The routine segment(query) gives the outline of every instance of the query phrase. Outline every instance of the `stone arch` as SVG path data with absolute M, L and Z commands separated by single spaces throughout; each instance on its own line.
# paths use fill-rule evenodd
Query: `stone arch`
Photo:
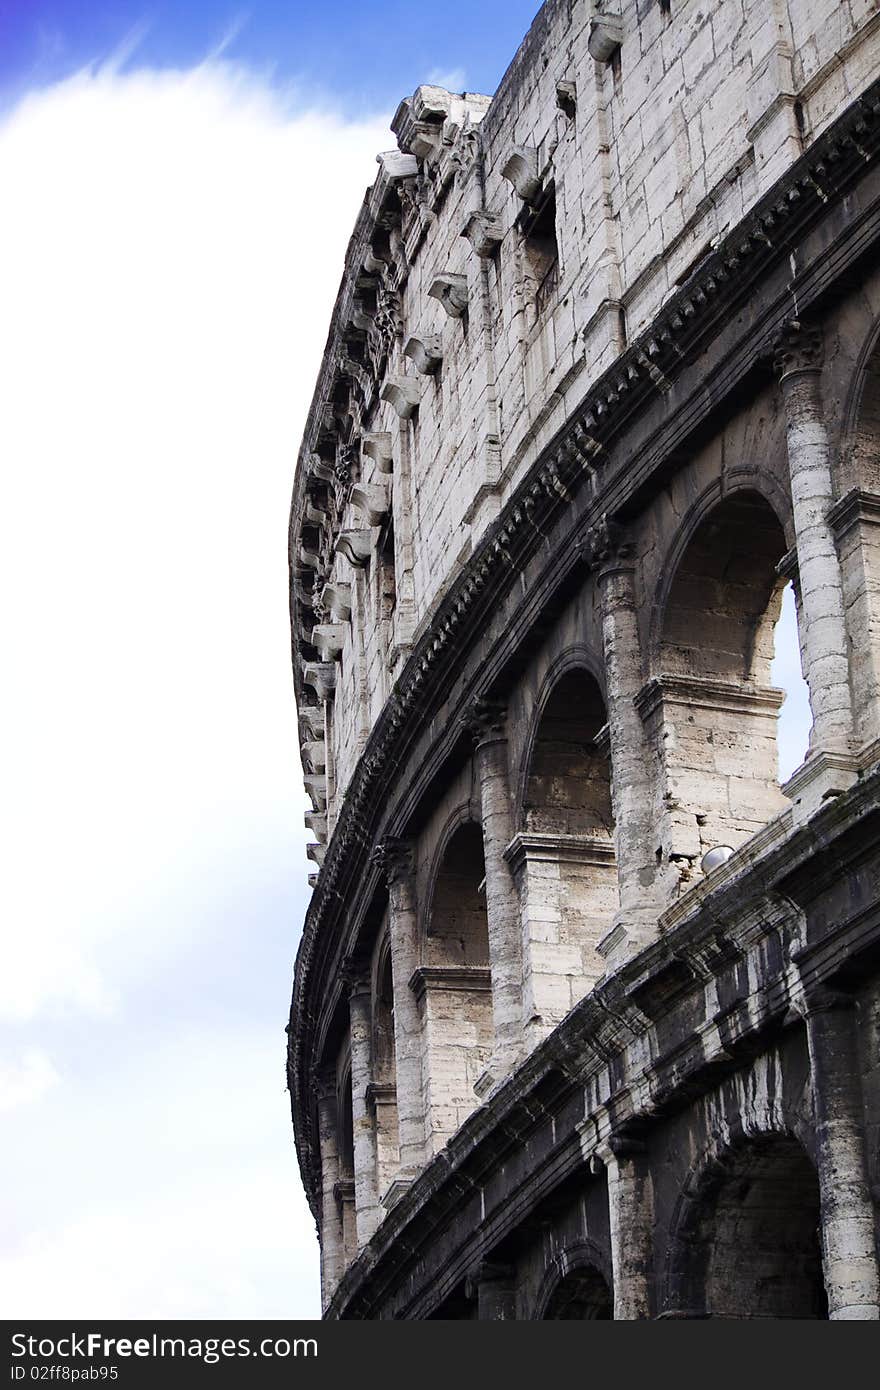
M 389 935 L 386 929 L 376 952 L 372 986 L 373 1005 L 372 1009 L 373 1031 L 372 1044 L 373 1080 L 381 1084 L 396 1084 L 396 1062 L 394 1024 L 394 1002 L 392 964 Z
M 872 327 L 866 338 L 859 355 L 843 417 L 842 444 L 841 452 L 848 469 L 852 485 L 880 493 L 880 319 Z
M 612 1285 L 607 1262 L 603 1254 L 593 1242 L 585 1241 L 567 1247 L 555 1257 L 544 1276 L 534 1307 L 533 1320 L 609 1320 L 613 1318 L 613 1300 Z
M 551 667 L 544 680 L 534 710 L 520 770 L 517 817 L 520 830 L 556 829 L 563 833 L 611 833 L 612 823 L 609 762 L 603 747 L 595 742 L 607 721 L 601 666 L 584 647 L 569 649 Z M 578 785 L 585 791 L 590 783 L 596 784 L 597 797 L 578 795 Z
M 717 483 L 690 510 L 670 551 L 652 618 L 652 677 L 637 699 L 659 767 L 659 821 L 665 823 L 664 852 L 690 875 L 708 850 L 721 844 L 735 850 L 789 804 L 778 783 L 777 717 L 786 694 L 769 683 L 776 628 L 786 582 L 776 568 L 788 551 L 786 532 L 762 482 L 761 488 L 743 485 L 726 491 Z
M 604 735 L 607 716 L 602 689 L 592 660 L 585 661 L 582 648 L 566 652 L 549 670 L 537 702 L 521 771 L 517 822 L 520 828 L 507 852 L 518 887 L 523 925 L 523 1015 L 527 1045 L 535 1043 L 583 997 L 601 975 L 605 966 L 596 948 L 609 929 L 619 904 L 608 750 Z
M 429 966 L 489 966 L 488 927 L 483 884 L 485 875 L 482 829 L 479 823 L 470 819 L 464 808 L 458 808 L 446 827 L 432 868 L 425 921 L 425 964 Z
M 783 1127 L 754 1130 L 738 1127 L 734 1134 L 716 1136 L 699 1161 L 692 1167 L 676 1208 L 667 1266 L 664 1315 L 738 1319 L 784 1318 L 822 1319 L 828 1316 L 822 1269 L 819 1186 L 815 1168 L 803 1145 L 791 1130 Z
M 475 1085 L 486 1069 L 493 1046 L 493 1020 L 482 828 L 466 815 L 466 807 L 459 807 L 447 824 L 432 869 L 424 919 L 423 964 L 412 981 L 421 1013 L 423 1033 L 423 1069 L 426 1110 L 426 1143 L 429 1154 L 438 1150 L 476 1107 Z

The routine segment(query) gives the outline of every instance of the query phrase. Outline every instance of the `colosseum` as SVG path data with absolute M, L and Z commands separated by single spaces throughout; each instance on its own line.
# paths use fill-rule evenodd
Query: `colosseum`
M 287 1071 L 299 1164 L 320 1235 L 324 1317 L 335 1319 L 880 1318 L 880 88 L 880 8 L 866 0 L 547 0 L 493 97 L 423 85 L 401 103 L 354 228 L 296 471 L 290 529 L 292 657 L 316 874 L 295 969 Z M 812 720 L 806 757 L 780 782 L 776 733 L 783 692 L 770 681 L 777 621 L 790 585 Z

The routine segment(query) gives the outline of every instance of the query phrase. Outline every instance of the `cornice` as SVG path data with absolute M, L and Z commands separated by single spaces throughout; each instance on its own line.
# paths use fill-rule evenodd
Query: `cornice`
M 472 1193 L 477 1193 L 501 1160 L 553 1114 L 574 1088 L 594 1086 L 600 1075 L 622 1077 L 573 1133 L 567 1135 L 506 1193 L 502 1209 L 487 1213 L 462 1249 L 454 1248 L 441 1283 L 450 1284 L 460 1275 L 459 1266 L 488 1252 L 526 1217 L 540 1198 L 571 1172 L 640 1135 L 656 1113 L 714 1069 L 737 1066 L 769 1028 L 784 1028 L 806 992 L 835 995 L 841 957 L 858 974 L 857 952 L 877 952 L 880 929 L 876 907 L 866 925 L 863 912 L 833 926 L 826 939 L 808 948 L 798 945 L 798 916 L 782 893 L 792 872 L 814 875 L 819 883 L 830 881 L 840 860 L 858 852 L 866 822 L 876 823 L 880 769 L 819 813 L 811 823 L 792 828 L 788 817 L 779 818 L 785 832 L 767 841 L 763 858 L 740 861 L 737 874 L 712 887 L 709 881 L 689 893 L 676 920 L 659 939 L 593 990 L 468 1119 L 410 1185 L 340 1281 L 327 1317 L 373 1316 L 387 1289 L 402 1279 L 407 1259 L 419 1260 L 421 1250 Z M 621 1055 L 653 1026 L 652 1001 L 661 989 L 667 1005 L 682 1002 L 759 942 L 753 923 L 760 916 L 762 937 L 787 929 L 791 946 L 754 993 L 735 999 L 694 1032 L 689 1027 L 666 1053 L 638 1044 L 639 1070 L 628 1076 L 620 1068 Z M 432 1306 L 442 1297 L 442 1284 L 431 1274 Z
M 730 318 L 762 276 L 876 158 L 880 144 L 880 81 L 855 102 L 752 209 L 660 311 L 651 325 L 590 388 L 582 404 L 542 453 L 478 544 L 415 647 L 354 771 L 310 905 L 297 958 L 288 1047 L 288 1071 L 296 1142 L 306 1188 L 314 1212 L 318 1204 L 317 1155 L 307 1096 L 315 1013 L 310 1005 L 310 991 L 319 1010 L 320 982 L 310 980 L 318 943 L 340 921 L 344 881 L 362 872 L 397 770 L 428 709 L 442 701 L 465 654 L 479 638 L 483 617 L 500 601 L 539 546 L 545 532 L 586 480 L 600 474 L 608 446 L 636 412 L 657 397 L 657 380 L 672 381 Z

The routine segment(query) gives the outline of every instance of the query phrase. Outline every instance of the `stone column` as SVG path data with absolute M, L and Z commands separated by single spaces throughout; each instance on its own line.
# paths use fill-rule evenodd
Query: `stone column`
M 623 529 L 605 517 L 587 534 L 586 554 L 597 581 L 601 609 L 609 740 L 612 772 L 611 785 L 619 895 L 619 906 L 611 930 L 596 948 L 612 969 L 656 936 L 657 921 L 670 896 L 664 881 L 670 877 L 669 866 L 658 863 L 656 851 L 662 840 L 655 822 L 657 791 L 646 731 L 634 701 L 643 684 L 641 644 L 637 619 L 633 547 Z
M 855 780 L 855 762 L 852 756 L 853 719 L 841 572 L 829 513 L 833 502 L 829 438 L 825 422 L 821 388 L 823 345 L 820 331 L 795 319 L 787 324 L 776 343 L 776 360 L 786 420 L 786 435 L 797 554 L 801 647 L 813 718 L 808 755 L 803 769 L 796 773 L 784 790 L 804 814 L 815 808 L 828 793 L 844 790 Z
M 522 1055 L 522 939 L 519 896 L 504 853 L 513 836 L 513 808 L 508 771 L 508 747 L 506 731 L 506 707 L 499 702 L 478 700 L 469 711 L 468 724 L 474 742 L 476 775 L 480 790 L 494 1034 L 493 1055 L 485 1076 L 477 1086 L 478 1093 L 485 1094 L 495 1082 L 515 1068 Z
M 357 1239 L 359 1249 L 369 1241 L 378 1224 L 375 1152 L 372 1116 L 367 1102 L 372 1070 L 372 1016 L 369 962 L 350 958 L 342 965 L 349 996 L 352 1099 L 352 1121 L 354 1168 L 354 1187 Z
M 516 1320 L 515 1272 L 512 1266 L 482 1260 L 466 1281 L 466 1297 L 477 1300 L 477 1320 Z
M 612 1137 L 603 1157 L 606 1161 L 613 1279 L 614 1320 L 638 1320 L 651 1318 L 651 1299 L 654 1213 L 653 1186 L 644 1144 L 630 1137 Z
M 830 511 L 829 520 L 834 530 L 840 556 L 845 612 L 850 641 L 850 671 L 854 710 L 856 739 L 862 751 L 864 765 L 880 757 L 880 495 L 858 487 L 847 493 Z
M 419 1172 L 425 1160 L 425 1104 L 422 1071 L 422 1030 L 418 1004 L 409 983 L 419 966 L 419 952 L 414 853 L 410 842 L 389 838 L 378 847 L 375 856 L 386 876 L 389 888 L 389 934 L 394 1002 L 396 1089 L 399 1135 L 399 1168 L 395 1182 L 405 1185 Z
M 866 1168 L 864 1117 L 855 1026 L 855 1001 L 848 995 L 818 987 L 806 990 L 801 1007 L 806 1023 L 812 1085 L 820 1194 L 824 1275 L 831 1320 L 880 1320 L 880 1290 L 874 1216 Z
M 322 1308 L 326 1308 L 344 1270 L 343 1232 L 335 1190 L 339 1175 L 337 1129 L 337 1095 L 335 1070 L 323 1069 L 315 1075 L 314 1082 L 317 1100 L 321 1175 L 322 1209 L 320 1237 Z

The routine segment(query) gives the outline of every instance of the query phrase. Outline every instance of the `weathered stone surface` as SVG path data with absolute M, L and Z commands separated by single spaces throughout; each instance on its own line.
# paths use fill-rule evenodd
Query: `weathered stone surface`
M 318 873 L 296 966 L 288 1065 L 298 1155 L 321 1237 L 325 1315 L 379 1318 L 880 1317 L 877 1256 L 880 1112 L 880 234 L 880 16 L 862 1 L 590 6 L 547 0 L 493 99 L 422 85 L 394 116 L 400 150 L 384 155 L 354 231 L 295 481 L 290 534 L 293 663 Z M 808 758 L 782 788 L 777 780 L 776 692 L 769 673 L 783 584 L 792 581 L 814 725 Z

